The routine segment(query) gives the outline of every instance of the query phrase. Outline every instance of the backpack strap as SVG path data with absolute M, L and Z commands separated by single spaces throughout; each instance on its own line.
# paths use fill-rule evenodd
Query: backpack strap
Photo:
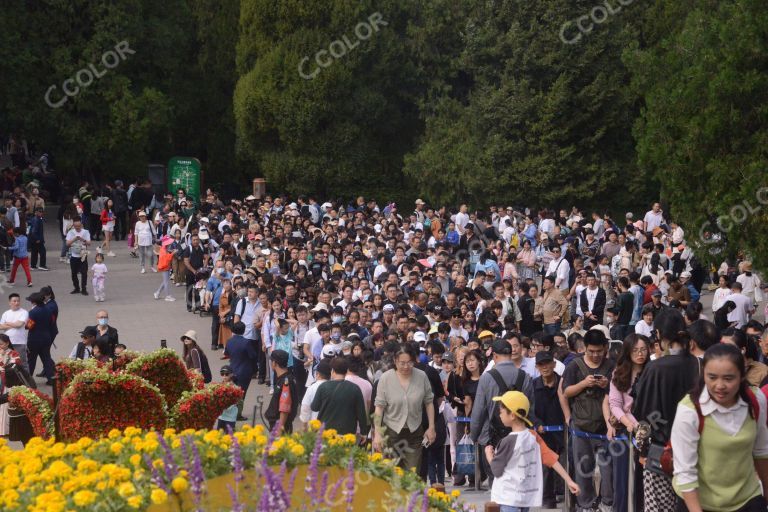
M 749 403 L 750 409 L 754 417 L 755 421 L 758 421 L 759 417 L 760 409 L 759 403 L 755 394 L 751 387 L 747 387 L 747 395 L 749 399 L 750 405 Z
M 507 384 L 504 380 L 501 375 L 495 367 L 488 372 L 496 382 L 499 389 L 499 396 L 509 390 L 509 388 Z
M 517 391 L 522 392 L 526 375 L 525 371 L 521 370 L 523 369 L 518 369 L 518 373 L 516 379 L 513 389 L 513 390 Z
M 702 412 L 699 402 L 692 397 L 694 396 L 689 396 L 694 405 L 698 418 L 698 432 L 700 436 L 703 431 L 704 426 L 705 418 Z M 671 444 L 671 439 L 670 442 Z

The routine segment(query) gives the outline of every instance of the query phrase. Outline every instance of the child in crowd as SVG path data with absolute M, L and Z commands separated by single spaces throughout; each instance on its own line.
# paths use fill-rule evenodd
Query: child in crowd
M 27 238 L 23 229 L 18 227 L 13 230 L 15 240 L 12 245 L 6 248 L 13 254 L 13 261 L 10 278 L 8 284 L 14 285 L 17 270 L 20 264 L 25 272 L 29 288 L 33 286 L 30 272 L 28 246 Z
M 93 264 L 91 269 L 93 273 L 92 281 L 94 292 L 94 300 L 98 302 L 103 302 L 105 299 L 105 285 L 106 275 L 108 271 L 106 264 L 104 264 L 104 257 L 102 253 L 97 253 L 95 257 L 95 263 Z
M 238 404 L 227 407 L 218 418 L 216 428 L 219 430 L 228 431 L 230 428 L 233 432 L 236 427 L 236 422 L 238 414 Z M 222 378 L 222 382 L 236 384 L 234 376 L 231 367 L 228 365 L 223 365 L 220 371 L 220 375 Z
M 119 343 L 115 346 L 114 352 L 115 356 L 119 356 L 120 355 L 127 350 L 127 346 L 125 344 Z
M 486 446 L 485 453 L 494 477 L 491 492 L 491 500 L 499 505 L 501 512 L 528 512 L 534 507 L 541 507 L 543 498 L 543 480 L 542 463 L 561 476 L 572 493 L 577 496 L 580 491 L 579 487 L 571 478 L 558 461 L 558 455 L 549 448 L 538 434 L 529 428 L 533 426 L 528 417 L 530 405 L 528 398 L 522 393 L 517 391 L 508 391 L 501 396 L 494 397 L 493 401 L 500 401 L 500 421 L 512 430 L 499 444 L 496 449 L 490 445 Z

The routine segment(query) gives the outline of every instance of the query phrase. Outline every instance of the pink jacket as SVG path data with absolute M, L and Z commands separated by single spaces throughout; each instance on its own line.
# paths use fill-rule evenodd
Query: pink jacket
M 638 423 L 632 414 L 631 410 L 633 399 L 628 392 L 621 392 L 611 382 L 609 392 L 609 405 L 611 414 L 620 420 L 625 416 L 634 424 Z

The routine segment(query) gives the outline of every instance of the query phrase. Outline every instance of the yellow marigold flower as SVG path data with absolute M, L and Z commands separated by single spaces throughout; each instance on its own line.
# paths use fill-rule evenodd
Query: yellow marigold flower
M 177 449 L 181 447 L 181 439 L 177 438 L 174 438 L 171 442 L 171 446 L 173 449 Z
M 398 475 L 397 476 L 401 477 L 404 475 L 404 471 L 399 466 L 395 466 L 394 468 L 394 472 Z
M 152 463 L 153 467 L 156 469 L 163 469 L 164 467 L 164 463 L 162 459 L 155 459 Z
M 161 504 L 166 502 L 168 497 L 167 493 L 163 490 L 159 488 L 152 490 L 150 497 L 152 502 L 155 504 Z
M 324 439 L 329 439 L 333 438 L 337 435 L 337 431 L 334 429 L 329 429 L 324 431 L 322 435 Z
M 118 455 L 122 452 L 123 448 L 122 444 L 118 442 L 116 442 L 111 444 L 110 449 L 110 450 L 113 454 Z
M 171 486 L 176 493 L 180 493 L 184 491 L 188 488 L 188 482 L 185 478 L 177 477 L 173 479 Z
M 321 421 L 316 419 L 313 419 L 308 422 L 308 428 L 311 430 L 318 430 L 321 426 L 322 425 Z
M 73 498 L 75 505 L 80 507 L 89 505 L 93 503 L 96 499 L 98 495 L 94 492 L 86 490 L 76 492 Z
M 255 439 L 256 444 L 259 445 L 264 445 L 268 442 L 268 438 L 266 436 L 262 435 L 257 435 Z
M 10 508 L 14 507 L 20 496 L 16 490 L 12 489 L 8 489 L 3 492 L 0 496 L 0 500 L 5 506 L 5 508 Z
M 343 436 L 343 440 L 348 444 L 352 444 L 356 443 L 357 439 L 356 435 L 349 433 L 351 434 L 346 434 Z
M 138 454 L 133 454 L 129 459 L 130 462 L 133 466 L 138 467 L 141 463 L 142 460 L 140 455 Z
M 136 495 L 127 499 L 127 502 L 130 507 L 134 509 L 138 509 L 142 506 L 143 499 L 141 495 Z
M 121 436 L 122 434 L 122 432 L 120 430 L 116 429 L 111 429 L 109 432 L 107 437 L 110 439 L 115 439 Z
M 377 452 L 373 453 L 374 454 L 369 455 L 369 460 L 372 462 L 377 462 L 382 460 L 382 454 Z
M 169 437 L 174 436 L 176 432 L 174 428 L 166 428 L 164 431 L 164 435 L 165 437 Z
M 291 449 L 291 453 L 296 456 L 299 457 L 303 455 L 304 455 L 305 451 L 304 447 L 299 444 L 295 444 Z
M 451 493 L 451 497 L 455 499 L 460 497 L 461 493 L 459 490 L 453 490 Z
M 90 459 L 84 459 L 78 462 L 77 468 L 78 472 L 85 473 L 93 472 L 97 470 L 99 466 L 98 462 Z
M 221 436 L 221 432 L 218 430 L 209 430 L 203 437 L 204 441 L 205 441 L 209 443 L 217 441 Z
M 134 495 L 136 490 L 134 485 L 129 482 L 123 482 L 118 488 L 118 493 L 120 496 L 125 498 Z

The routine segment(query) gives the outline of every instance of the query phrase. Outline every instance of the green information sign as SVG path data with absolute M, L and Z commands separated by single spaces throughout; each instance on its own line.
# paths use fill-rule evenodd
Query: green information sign
M 186 192 L 186 196 L 193 199 L 196 204 L 200 205 L 201 181 L 202 174 L 200 161 L 196 158 L 184 157 L 174 157 L 169 160 L 167 171 L 168 173 L 168 187 L 170 192 L 175 196 L 178 188 L 183 188 Z

